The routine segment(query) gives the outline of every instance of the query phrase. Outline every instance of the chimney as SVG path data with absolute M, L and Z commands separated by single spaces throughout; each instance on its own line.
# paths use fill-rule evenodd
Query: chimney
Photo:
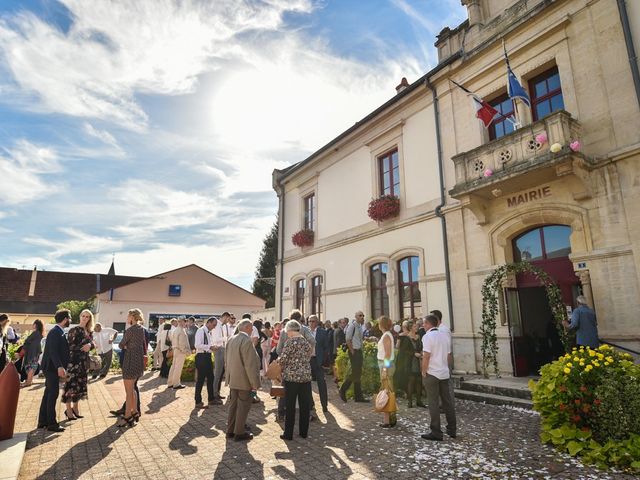
M 482 8 L 480 4 L 480 0 L 462 0 L 462 5 L 467 7 L 468 14 L 469 26 L 472 27 L 475 25 L 483 23 Z
M 401 93 L 404 90 L 409 86 L 409 84 L 406 78 L 407 77 L 403 77 L 399 85 L 395 87 L 396 89 L 397 94 Z

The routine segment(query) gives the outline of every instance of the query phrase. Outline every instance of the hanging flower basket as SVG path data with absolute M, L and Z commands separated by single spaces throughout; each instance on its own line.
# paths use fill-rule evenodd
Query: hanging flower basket
M 313 245 L 314 241 L 314 231 L 309 229 L 303 229 L 292 235 L 292 243 L 296 246 L 301 247 L 305 247 Z
M 377 222 L 381 222 L 398 215 L 400 210 L 400 201 L 398 197 L 391 195 L 384 195 L 376 199 L 374 199 L 369 203 L 367 215 L 373 220 Z

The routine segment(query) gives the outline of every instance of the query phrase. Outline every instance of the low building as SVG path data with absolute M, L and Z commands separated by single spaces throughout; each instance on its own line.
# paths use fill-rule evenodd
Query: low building
M 108 274 L 100 274 L 48 271 L 34 269 L 29 270 L 10 268 L 0 268 L 0 312 L 9 314 L 15 328 L 21 331 L 29 327 L 35 319 L 39 319 L 46 323 L 51 322 L 57 309 L 57 305 L 65 301 L 73 300 L 82 301 L 89 300 L 105 289 L 116 288 L 141 279 L 137 277 Z
M 225 311 L 235 314 L 238 319 L 244 313 L 264 309 L 265 301 L 242 288 L 196 265 L 193 264 L 147 278 L 116 288 L 103 290 L 96 298 L 96 316 L 102 324 L 120 330 L 124 330 L 128 311 L 133 308 L 141 309 L 151 330 L 157 329 L 159 324 L 172 317 L 193 317 L 201 319 L 219 315 Z

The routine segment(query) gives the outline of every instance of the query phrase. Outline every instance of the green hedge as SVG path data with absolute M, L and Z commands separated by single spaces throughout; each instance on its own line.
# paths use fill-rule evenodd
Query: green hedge
M 374 342 L 365 342 L 363 348 L 363 353 L 364 357 L 362 379 L 362 390 L 365 395 L 371 395 L 378 392 L 380 388 L 380 375 L 377 360 L 377 344 Z M 347 351 L 343 351 L 339 348 L 336 360 L 336 375 L 338 380 L 341 384 L 351 371 L 351 365 Z M 353 398 L 353 387 L 352 386 L 347 393 L 348 398 Z
M 629 472 L 640 472 L 640 367 L 631 361 L 631 356 L 613 349 L 606 344 L 596 350 L 588 348 L 577 349 L 542 367 L 540 381 L 530 382 L 535 410 L 541 413 L 542 421 L 541 440 L 573 456 L 580 456 L 585 462 L 595 464 L 601 468 L 614 467 L 623 469 Z
M 185 358 L 181 376 L 181 381 L 186 381 L 190 382 L 195 380 L 195 354 L 191 354 Z M 115 370 L 120 371 L 121 368 L 118 355 L 114 351 L 112 358 L 111 370 Z M 149 370 L 154 367 L 153 362 L 153 353 L 148 353 L 148 360 L 147 369 Z M 169 360 L 167 364 L 171 365 L 171 360 Z

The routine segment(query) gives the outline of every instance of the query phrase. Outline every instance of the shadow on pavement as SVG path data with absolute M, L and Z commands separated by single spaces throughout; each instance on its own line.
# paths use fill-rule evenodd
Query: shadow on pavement
M 187 421 L 178 431 L 174 437 L 169 443 L 170 450 L 178 450 L 182 456 L 192 455 L 198 452 L 198 447 L 190 444 L 195 438 L 202 436 L 211 440 L 220 434 L 218 431 L 209 429 L 205 423 L 203 416 L 198 416 L 199 410 L 193 410 Z

